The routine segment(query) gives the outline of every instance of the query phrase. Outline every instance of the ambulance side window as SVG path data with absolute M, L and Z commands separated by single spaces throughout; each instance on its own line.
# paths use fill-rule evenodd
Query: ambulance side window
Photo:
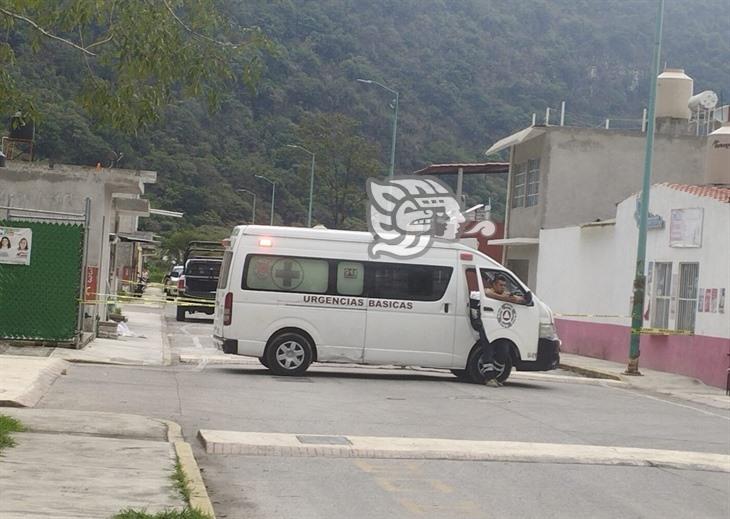
M 290 292 L 323 294 L 328 292 L 329 284 L 329 260 L 309 258 L 266 255 L 248 255 L 246 262 L 242 284 L 243 289 L 267 291 Z
M 506 272 L 499 270 L 480 269 L 482 276 L 486 297 L 516 304 L 527 305 L 532 305 L 532 297 L 513 276 Z
M 443 297 L 449 283 L 453 269 L 450 267 L 370 262 L 367 267 L 370 271 L 372 285 L 370 291 L 369 297 L 388 299 L 423 301 L 438 301 Z
M 337 265 L 337 295 L 360 296 L 363 294 L 365 274 L 364 265 L 360 262 L 340 261 Z

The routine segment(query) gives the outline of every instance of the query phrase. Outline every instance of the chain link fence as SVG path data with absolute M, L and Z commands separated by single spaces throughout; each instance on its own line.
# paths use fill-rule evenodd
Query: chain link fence
M 0 339 L 64 342 L 75 340 L 79 331 L 79 312 L 82 266 L 84 255 L 84 225 L 78 222 L 68 221 L 43 221 L 49 218 L 28 217 L 24 219 L 8 218 L 0 220 L 0 227 L 27 228 L 32 230 L 32 245 L 30 265 L 8 264 L 0 263 Z

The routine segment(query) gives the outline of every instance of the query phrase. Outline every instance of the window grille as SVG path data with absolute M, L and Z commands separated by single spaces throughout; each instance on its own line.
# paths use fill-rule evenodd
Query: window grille
M 655 267 L 654 300 L 654 307 L 651 324 L 652 328 L 664 329 L 668 328 L 671 295 L 671 280 L 672 264 L 668 262 L 656 262 Z
M 527 176 L 527 163 L 523 163 L 516 166 L 516 171 L 514 179 L 512 202 L 512 207 L 525 207 L 526 178 Z
M 525 205 L 526 207 L 538 205 L 540 174 L 540 159 L 535 159 L 528 162 L 526 194 Z
M 679 267 L 680 269 L 678 307 L 678 313 L 676 325 L 676 329 L 684 331 L 694 332 L 697 304 L 699 263 L 680 263 Z

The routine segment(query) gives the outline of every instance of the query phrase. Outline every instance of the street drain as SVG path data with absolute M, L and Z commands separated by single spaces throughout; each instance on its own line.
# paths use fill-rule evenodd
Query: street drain
M 331 436 L 309 435 L 298 435 L 296 436 L 300 443 L 304 444 L 327 445 L 352 445 L 350 441 L 346 437 L 342 436 Z

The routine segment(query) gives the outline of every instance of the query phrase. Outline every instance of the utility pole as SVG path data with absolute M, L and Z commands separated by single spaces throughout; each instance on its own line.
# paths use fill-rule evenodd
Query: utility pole
M 262 179 L 268 182 L 272 185 L 272 194 L 271 207 L 270 222 L 270 226 L 274 226 L 274 218 L 275 202 L 276 186 L 276 182 L 271 180 L 264 176 L 259 175 L 255 175 L 256 178 Z
M 646 251 L 647 223 L 649 206 L 655 125 L 655 112 L 657 81 L 658 76 L 663 24 L 664 0 L 659 0 L 655 34 L 649 104 L 648 123 L 646 139 L 643 181 L 640 202 L 640 215 L 635 277 L 633 285 L 633 300 L 629 358 L 625 375 L 641 375 L 639 368 L 641 330 L 643 326 L 643 317 L 646 283 L 645 271 Z
M 357 79 L 357 81 L 366 84 L 374 84 L 394 95 L 393 107 L 394 111 L 393 125 L 392 130 L 391 151 L 389 177 L 393 179 L 394 173 L 395 155 L 397 132 L 397 126 L 399 102 L 399 93 L 395 90 L 383 84 L 373 80 Z
M 309 191 L 309 202 L 307 222 L 307 227 L 312 228 L 312 217 L 313 197 L 314 183 L 315 161 L 315 154 L 303 146 L 297 145 L 288 144 L 287 147 L 298 149 L 307 153 L 311 156 L 310 188 Z

